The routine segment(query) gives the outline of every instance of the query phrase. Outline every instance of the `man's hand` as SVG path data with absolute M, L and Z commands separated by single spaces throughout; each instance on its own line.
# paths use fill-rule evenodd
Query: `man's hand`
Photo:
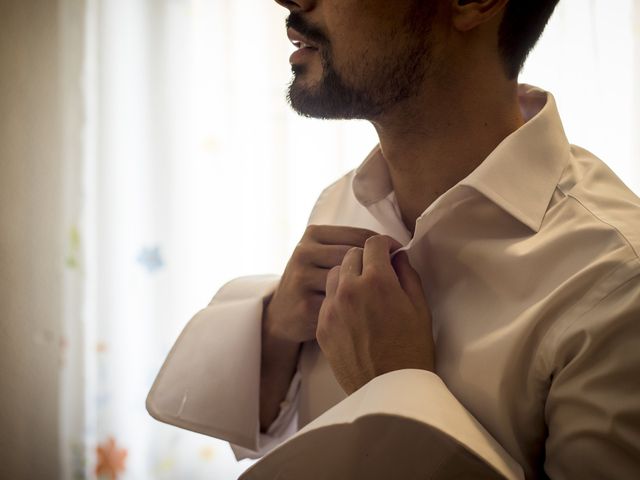
M 346 253 L 353 247 L 363 247 L 367 238 L 378 234 L 366 229 L 345 226 L 309 225 L 288 262 L 277 289 L 267 305 L 265 312 L 265 325 L 271 335 L 286 342 L 297 343 L 315 339 L 319 311 L 325 296 L 325 289 L 328 273 L 332 267 L 340 265 Z
M 391 371 L 407 368 L 415 368 L 434 371 L 434 347 L 431 326 L 431 318 L 418 273 L 412 268 L 405 252 L 398 253 L 391 262 L 390 251 L 398 243 L 388 236 L 376 235 L 367 239 L 363 248 L 352 248 L 346 254 L 341 265 L 332 268 L 327 276 L 326 297 L 320 308 L 316 336 L 320 346 L 343 390 L 349 395 L 375 377 Z

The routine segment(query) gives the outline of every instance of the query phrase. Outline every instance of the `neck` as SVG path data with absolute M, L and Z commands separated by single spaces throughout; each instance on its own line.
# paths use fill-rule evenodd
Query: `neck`
M 524 124 L 517 98 L 517 82 L 492 78 L 484 83 L 475 78 L 469 88 L 447 88 L 427 92 L 418 99 L 413 98 L 410 105 L 400 105 L 384 117 L 372 122 L 378 134 L 382 153 L 386 161 L 404 224 L 413 234 L 417 217 L 438 197 L 473 171 L 504 138 Z

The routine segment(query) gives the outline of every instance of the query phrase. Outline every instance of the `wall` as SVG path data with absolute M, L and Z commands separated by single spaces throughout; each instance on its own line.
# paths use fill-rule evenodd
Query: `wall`
M 62 152 L 59 55 L 60 29 L 58 19 L 58 0 L 0 0 L 0 393 L 0 478 L 13 480 L 58 478 L 58 382 L 62 315 L 64 228 L 60 221 L 62 208 Z

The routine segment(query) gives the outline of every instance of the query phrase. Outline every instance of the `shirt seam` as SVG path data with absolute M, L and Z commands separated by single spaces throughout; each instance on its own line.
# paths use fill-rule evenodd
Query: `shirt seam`
M 637 259 L 640 259 L 639 253 L 623 233 L 614 225 L 608 222 L 602 218 L 585 205 L 582 201 L 573 194 L 569 192 L 566 193 L 567 197 L 574 199 L 579 205 L 595 218 L 602 223 L 608 226 L 614 230 L 623 240 L 626 244 L 632 251 Z

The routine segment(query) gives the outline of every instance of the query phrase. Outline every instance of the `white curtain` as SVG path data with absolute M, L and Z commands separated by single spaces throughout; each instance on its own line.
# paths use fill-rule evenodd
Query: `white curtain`
M 640 67 L 640 0 L 561 0 L 543 36 L 530 57 L 521 76 L 521 81 L 538 85 L 553 92 L 570 142 L 588 149 L 604 160 L 636 193 L 640 193 Z
M 236 276 L 261 273 L 281 273 L 304 228 L 312 205 L 323 188 L 360 162 L 377 141 L 373 128 L 364 122 L 326 122 L 296 117 L 283 97 L 290 77 L 288 58 L 293 49 L 285 36 L 286 11 L 271 0 L 86 0 L 66 0 L 66 11 L 84 11 L 84 35 L 66 39 L 67 48 L 84 51 L 84 68 L 77 80 L 84 95 L 80 112 L 69 116 L 68 137 L 77 136 L 81 149 L 68 152 L 67 245 L 66 310 L 61 421 L 63 478 L 150 479 L 235 479 L 252 461 L 236 462 L 227 443 L 156 422 L 147 413 L 143 403 L 155 375 L 178 333 L 194 313 L 205 306 L 220 286 Z M 638 91 L 639 5 L 635 0 L 563 0 L 520 80 L 554 92 L 571 141 L 598 153 L 636 192 L 640 190 L 639 98 Z

